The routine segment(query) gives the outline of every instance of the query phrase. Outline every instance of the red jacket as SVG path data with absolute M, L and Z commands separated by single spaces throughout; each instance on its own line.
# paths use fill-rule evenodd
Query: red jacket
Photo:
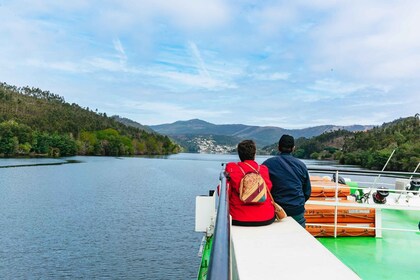
M 236 163 L 232 162 L 227 164 L 225 170 L 228 174 L 230 178 L 227 181 L 229 192 L 230 216 L 231 214 L 233 220 L 244 222 L 257 222 L 268 221 L 274 217 L 274 207 L 269 196 L 267 195 L 265 202 L 256 204 L 246 204 L 239 199 L 239 190 L 240 182 L 244 175 L 237 165 L 239 165 L 245 173 L 252 171 L 251 167 L 243 162 Z M 266 183 L 269 192 L 273 186 L 269 178 L 268 168 L 264 165 L 260 165 L 260 169 L 259 171 Z M 257 170 L 258 170 L 258 163 L 252 160 L 246 160 L 245 162 L 249 164 Z

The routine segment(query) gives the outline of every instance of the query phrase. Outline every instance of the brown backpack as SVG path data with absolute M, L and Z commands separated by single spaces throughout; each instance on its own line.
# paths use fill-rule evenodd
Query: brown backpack
M 245 174 L 243 169 L 238 165 L 238 166 L 244 175 L 240 182 L 239 193 L 239 199 L 245 203 L 262 203 L 266 201 L 267 195 L 267 187 L 265 181 L 259 172 L 260 167 L 258 165 L 258 170 L 257 170 L 247 163 L 246 164 L 253 169 Z

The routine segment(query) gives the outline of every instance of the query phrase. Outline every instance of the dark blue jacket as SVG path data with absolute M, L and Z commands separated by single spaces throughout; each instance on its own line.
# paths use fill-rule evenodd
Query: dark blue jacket
M 289 153 L 279 153 L 279 155 L 270 158 L 263 162 L 263 165 L 267 166 L 269 170 L 269 174 L 273 185 L 271 192 L 275 201 L 283 207 L 283 208 L 290 217 L 304 213 L 304 205 L 311 195 L 311 185 L 308 171 L 305 164 L 301 161 L 293 156 Z

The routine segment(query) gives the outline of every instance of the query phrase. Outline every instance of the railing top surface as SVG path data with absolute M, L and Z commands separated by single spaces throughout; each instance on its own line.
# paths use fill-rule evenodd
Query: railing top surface
M 227 280 L 230 279 L 230 229 L 229 206 L 229 199 L 227 191 L 226 178 L 223 170 L 220 175 L 220 194 L 218 202 L 217 210 L 216 223 L 214 232 L 213 243 L 211 251 L 211 256 L 208 268 L 207 279 Z

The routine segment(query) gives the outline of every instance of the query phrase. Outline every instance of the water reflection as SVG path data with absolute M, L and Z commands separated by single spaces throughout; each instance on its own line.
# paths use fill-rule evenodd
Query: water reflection
M 1 159 L 0 162 L 0 168 L 10 168 L 21 167 L 40 166 L 59 165 L 68 164 L 79 163 L 83 162 L 83 161 L 72 159 L 65 160 L 59 159 L 52 159 L 48 158 L 36 159 L 29 158 L 27 159 Z

